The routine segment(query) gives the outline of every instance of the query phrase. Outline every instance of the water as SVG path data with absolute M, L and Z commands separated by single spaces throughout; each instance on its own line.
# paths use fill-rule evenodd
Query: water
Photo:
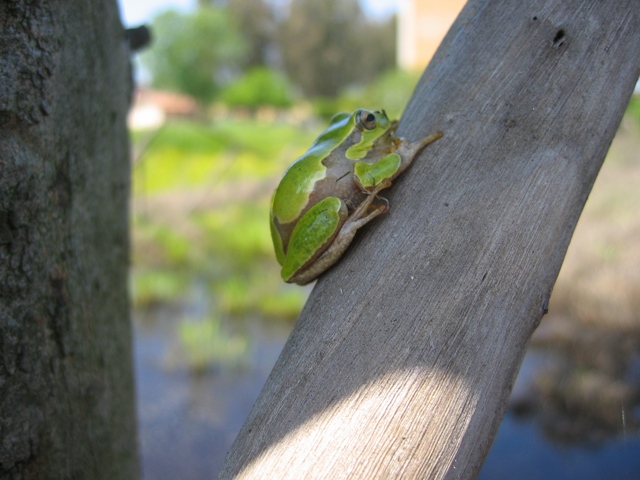
M 139 432 L 143 473 L 143 478 L 151 480 L 211 479 L 222 465 L 227 451 L 253 405 L 289 334 L 290 326 L 282 324 L 269 324 L 256 320 L 249 320 L 243 325 L 252 340 L 246 365 L 232 366 L 199 374 L 190 373 L 188 369 L 170 365 L 169 354 L 177 346 L 175 316 L 168 312 L 157 311 L 134 317 L 136 383 L 137 387 Z
M 291 326 L 283 323 L 267 323 L 258 319 L 246 319 L 242 325 L 251 341 L 245 364 L 218 368 L 197 374 L 182 366 L 173 364 L 171 360 L 177 341 L 175 312 L 161 309 L 135 315 L 135 362 L 138 398 L 138 420 L 144 479 L 155 480 L 174 479 L 193 480 L 214 478 L 223 463 L 227 451 L 253 405 L 288 336 Z M 545 369 L 557 371 L 558 353 L 531 350 L 526 357 L 512 396 L 512 403 L 521 405 L 525 397 L 526 408 L 513 408 L 505 417 L 479 477 L 483 480 L 516 479 L 640 479 L 640 435 L 631 428 L 623 428 L 622 407 L 614 412 L 621 428 L 617 431 L 611 431 L 599 424 L 604 433 L 596 437 L 576 441 L 576 432 L 570 429 L 572 441 L 562 440 L 553 428 L 545 430 L 544 425 L 557 420 L 549 398 L 530 399 L 530 389 L 537 373 Z M 640 364 L 637 355 L 627 375 L 638 386 Z M 631 406 L 626 418 L 631 419 L 638 416 Z
M 640 478 L 640 437 L 636 435 L 626 438 L 618 438 L 608 441 L 597 447 L 577 446 L 559 446 L 550 442 L 542 435 L 534 422 L 518 420 L 512 414 L 507 414 L 504 418 L 495 441 L 478 478 L 480 480 L 510 479 L 527 480 L 569 479 L 592 480 L 608 479 L 623 480 L 636 480 Z

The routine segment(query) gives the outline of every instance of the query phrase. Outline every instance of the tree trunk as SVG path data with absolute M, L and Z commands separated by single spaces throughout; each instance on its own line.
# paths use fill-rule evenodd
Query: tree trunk
M 574 227 L 620 121 L 640 71 L 640 4 L 634 1 L 550 0 L 538 2 L 470 0 L 446 37 L 419 84 L 401 123 L 400 132 L 413 141 L 441 128 L 445 137 L 427 148 L 387 195 L 392 210 L 363 230 L 343 260 L 319 280 L 265 386 L 229 454 L 219 478 L 471 478 L 478 474 L 498 427 L 530 337 L 544 313 Z
M 138 475 L 131 335 L 127 289 L 129 163 L 126 118 L 131 91 L 130 64 L 116 1 L 75 2 L 18 0 L 0 3 L 0 273 L 0 475 L 1 479 L 106 478 L 134 478 Z

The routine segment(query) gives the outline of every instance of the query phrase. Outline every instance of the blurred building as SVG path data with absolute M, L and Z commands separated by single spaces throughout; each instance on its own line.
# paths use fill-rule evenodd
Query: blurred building
M 167 91 L 155 90 L 139 86 L 136 90 L 133 104 L 128 117 L 128 124 L 131 129 L 157 128 L 164 123 L 167 118 L 196 118 L 199 114 L 199 109 L 196 100 L 189 96 L 173 92 Z
M 467 0 L 400 0 L 398 15 L 397 61 L 400 68 L 408 70 L 419 70 L 424 69 L 431 59 L 437 48 L 455 19 L 462 9 Z

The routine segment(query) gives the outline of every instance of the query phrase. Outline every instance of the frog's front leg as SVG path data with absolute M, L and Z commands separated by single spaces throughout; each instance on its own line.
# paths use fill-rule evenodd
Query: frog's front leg
M 369 163 L 362 161 L 355 163 L 354 167 L 355 181 L 362 191 L 369 192 L 378 185 L 384 182 L 393 180 L 409 167 L 420 151 L 425 147 L 443 136 L 441 130 L 436 132 L 419 141 L 411 143 L 401 138 L 395 137 L 394 142 L 395 152 L 389 154 L 374 163 Z
M 401 166 L 402 162 L 400 155 L 396 153 L 392 153 L 373 163 L 368 163 L 363 161 L 355 163 L 354 168 L 354 173 L 355 181 L 359 188 L 364 192 L 370 193 L 375 191 L 376 193 L 385 188 L 391 186 L 390 180 L 396 176 Z
M 432 134 L 416 142 L 410 142 L 402 138 L 397 146 L 396 152 L 401 156 L 401 164 L 394 176 L 394 178 L 408 168 L 421 150 L 431 143 L 443 137 L 443 132 L 439 130 Z
M 353 240 L 358 229 L 359 229 L 379 215 L 388 211 L 388 203 L 378 204 L 372 206 L 377 194 L 382 190 L 390 186 L 390 182 L 384 182 L 372 190 L 344 222 L 326 250 L 312 262 L 296 272 L 293 276 L 284 279 L 290 283 L 296 283 L 300 285 L 304 285 L 316 279 L 319 275 L 332 266 L 339 260 Z

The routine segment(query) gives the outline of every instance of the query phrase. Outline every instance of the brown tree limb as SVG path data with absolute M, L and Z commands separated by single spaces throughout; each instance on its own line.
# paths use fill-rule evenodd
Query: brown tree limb
M 343 260 L 319 280 L 261 394 L 231 450 L 219 478 L 471 478 L 478 473 L 498 427 L 531 334 L 546 311 L 548 300 L 575 226 L 640 73 L 640 6 L 635 1 L 549 0 L 538 2 L 470 0 L 453 26 L 421 80 L 402 121 L 400 131 L 412 141 L 440 128 L 446 136 L 428 148 L 389 192 L 391 211 L 362 231 Z

